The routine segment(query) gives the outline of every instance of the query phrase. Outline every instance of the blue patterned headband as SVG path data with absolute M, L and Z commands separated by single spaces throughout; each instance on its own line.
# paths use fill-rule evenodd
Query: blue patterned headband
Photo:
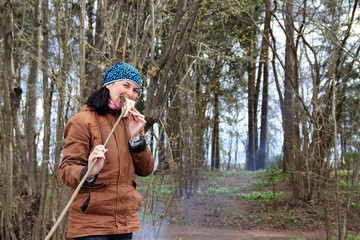
M 116 64 L 109 69 L 107 71 L 104 76 L 103 82 L 103 86 L 107 85 L 107 84 L 121 80 L 130 80 L 134 82 L 140 87 L 141 83 L 141 78 L 140 74 L 136 68 L 126 63 L 121 62 Z

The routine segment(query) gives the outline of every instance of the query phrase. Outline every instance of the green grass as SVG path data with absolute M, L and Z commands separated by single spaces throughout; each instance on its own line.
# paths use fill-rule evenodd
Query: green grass
M 298 226 L 301 226 L 301 220 L 299 220 L 294 216 L 285 216 L 284 218 L 285 222 L 292 223 Z
M 340 169 L 338 170 L 337 171 L 337 175 L 342 178 L 346 177 L 346 176 L 350 178 L 351 179 L 353 178 L 353 174 L 354 174 L 352 170 L 348 170 Z M 330 174 L 331 179 L 332 178 L 335 178 L 335 171 L 332 171 Z M 359 182 L 360 180 L 360 176 L 359 174 L 358 181 Z
M 344 176 L 349 175 L 350 177 L 353 173 L 353 171 L 351 170 L 349 171 L 345 169 L 339 169 L 338 168 L 337 173 L 339 176 Z M 330 175 L 334 177 L 335 175 L 335 171 L 332 171 Z
M 252 185 L 253 188 L 258 189 L 270 186 L 276 185 L 284 181 L 289 178 L 289 174 L 282 172 L 282 170 L 280 169 L 275 169 L 268 169 L 260 171 L 259 172 L 258 178 L 262 179 L 261 180 L 260 182 Z
M 285 198 L 284 194 L 280 192 L 275 194 L 271 191 L 265 191 L 261 192 L 243 193 L 239 193 L 234 196 L 239 199 L 258 200 L 266 200 L 277 199 L 281 199 Z
M 226 171 L 222 173 L 225 177 L 237 175 L 238 176 L 248 176 L 254 173 L 249 171 L 235 170 L 229 170 L 231 171 Z
M 218 187 L 218 182 L 214 181 L 212 181 L 208 183 L 208 186 L 211 187 Z
M 347 238 L 347 240 L 360 240 L 360 236 L 356 236 L 348 235 Z
M 152 185 L 151 190 L 152 191 L 153 191 L 164 196 L 171 196 L 173 193 L 171 185 L 167 184 L 162 184 L 164 185 Z M 146 184 L 140 186 L 138 186 L 137 189 L 140 192 L 146 192 L 148 187 L 148 185 Z
M 217 195 L 215 196 L 222 195 L 229 195 L 234 191 L 229 188 L 225 187 L 211 187 L 207 190 L 206 194 L 209 195 Z
M 354 236 L 349 234 L 346 239 L 349 240 L 360 240 L 360 236 Z M 335 238 L 333 238 L 333 240 L 337 239 Z
M 342 178 L 339 182 L 339 186 L 344 189 L 350 190 L 352 186 L 352 180 L 349 180 L 347 181 L 343 179 Z M 358 181 L 357 184 L 357 189 L 360 190 L 360 181 Z

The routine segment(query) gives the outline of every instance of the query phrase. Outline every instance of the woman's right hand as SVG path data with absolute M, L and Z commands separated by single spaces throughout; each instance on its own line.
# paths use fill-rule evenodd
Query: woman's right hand
M 95 165 L 89 175 L 88 178 L 89 179 L 93 177 L 98 174 L 103 167 L 105 159 L 105 153 L 106 153 L 108 149 L 105 149 L 104 145 L 97 145 L 91 153 L 88 158 L 88 167 L 90 167 L 92 163 L 96 158 L 98 159 Z

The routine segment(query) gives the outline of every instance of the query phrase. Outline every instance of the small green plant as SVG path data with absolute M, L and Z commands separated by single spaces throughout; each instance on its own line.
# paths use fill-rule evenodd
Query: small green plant
M 250 226 L 257 227 L 261 225 L 265 220 L 265 217 L 263 215 L 259 215 L 255 220 L 251 222 Z
M 163 185 L 161 188 L 161 194 L 164 195 L 169 196 L 173 194 L 173 193 L 172 189 L 170 185 Z
M 226 181 L 226 179 L 225 178 L 221 176 L 222 177 L 216 177 L 215 180 L 217 183 L 221 183 Z
M 285 173 L 280 169 L 276 168 L 272 168 L 274 169 L 267 169 L 260 172 L 260 174 L 261 182 L 253 185 L 251 186 L 257 189 L 278 184 L 281 182 L 282 182 L 289 177 L 289 174 Z
M 239 186 L 233 189 L 232 192 L 233 193 L 242 193 L 240 192 L 245 191 L 243 190 L 248 188 L 247 187 L 246 185 L 239 185 Z
M 256 171 L 255 172 L 255 176 L 258 178 L 262 178 L 267 174 L 267 170 L 265 169 L 260 169 Z
M 316 213 L 315 212 L 315 211 L 313 207 L 314 206 L 312 206 L 308 204 L 306 204 L 305 207 L 306 212 L 310 214 Z
M 350 180 L 351 181 L 346 181 L 342 179 L 341 181 L 340 179 L 339 185 L 341 188 L 346 189 L 351 189 L 352 185 L 352 181 Z M 360 180 L 357 185 L 358 190 L 360 190 Z
M 341 188 L 347 189 L 351 187 L 351 185 L 349 185 L 346 181 L 342 180 L 340 180 L 339 185 Z
M 223 172 L 223 175 L 226 176 L 230 176 L 237 175 L 242 176 L 240 175 L 245 175 L 248 173 L 245 171 L 241 171 L 233 169 L 233 170 Z
M 360 236 L 356 236 L 348 235 L 347 238 L 347 240 L 360 240 Z
M 347 238 L 345 239 L 350 240 L 360 240 L 360 236 L 347 235 Z M 333 240 L 337 239 L 335 238 L 333 238 Z
M 355 209 L 360 211 L 360 202 L 358 201 L 356 202 L 351 202 L 351 206 L 355 208 Z
M 215 187 L 210 187 L 207 192 L 207 195 L 228 195 L 232 193 L 232 190 L 228 188 L 224 187 L 219 187 L 213 188 Z
M 351 170 L 349 171 L 345 169 L 338 169 L 337 172 L 338 175 L 341 176 L 352 175 L 353 171 Z M 335 177 L 333 176 L 335 176 L 335 171 L 333 171 L 331 172 L 331 176 Z
M 301 224 L 301 221 L 299 220 L 294 216 L 285 216 L 284 220 L 286 221 L 284 222 L 293 223 L 298 226 L 302 225 Z
M 46 195 L 46 201 L 50 201 L 51 195 L 51 193 L 49 191 Z
M 241 220 L 245 225 L 247 223 L 247 219 L 246 216 L 239 214 L 238 214 L 234 216 L 233 217 L 234 220 L 238 219 Z
M 218 185 L 218 183 L 214 181 L 210 182 L 208 184 L 209 187 L 217 187 Z
M 239 193 L 235 195 L 236 198 L 241 199 L 258 200 L 265 200 L 278 199 L 282 199 L 284 198 L 284 194 L 280 192 L 275 194 L 271 191 L 264 191 L 262 192 L 242 193 Z

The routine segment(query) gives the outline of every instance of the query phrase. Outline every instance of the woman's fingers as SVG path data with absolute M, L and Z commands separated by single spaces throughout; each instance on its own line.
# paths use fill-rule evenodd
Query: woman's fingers
M 104 153 L 96 153 L 93 155 L 93 159 L 100 158 L 105 159 L 105 157 Z
M 145 116 L 137 111 L 134 107 L 133 109 L 129 110 L 130 115 L 129 113 L 127 120 L 128 118 L 129 126 L 130 136 L 133 142 L 137 140 L 139 137 L 139 136 L 144 129 L 144 127 L 146 123 Z
M 91 162 L 96 158 L 100 158 L 105 159 L 105 153 L 106 153 L 108 149 L 104 149 L 106 148 L 102 145 L 99 145 L 95 147 L 93 151 L 89 157 L 89 159 Z
M 104 164 L 105 158 L 106 160 L 105 153 L 106 153 L 108 149 L 104 149 L 106 148 L 102 145 L 97 145 L 94 149 L 90 155 L 88 159 L 88 164 L 91 165 L 95 159 L 98 159 L 89 176 L 92 177 L 99 173 L 102 168 Z
M 128 111 L 135 117 L 138 118 L 145 119 L 145 116 L 137 111 L 135 108 L 132 109 Z

